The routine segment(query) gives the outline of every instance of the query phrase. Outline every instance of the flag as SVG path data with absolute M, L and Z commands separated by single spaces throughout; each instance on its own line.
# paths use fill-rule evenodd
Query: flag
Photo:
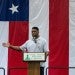
M 4 0 L 2 1 L 0 1 L 1 5 L 0 3 L 0 15 L 1 13 L 0 17 L 0 21 L 28 21 L 29 17 L 29 0 L 10 0 L 12 1 L 8 0 L 6 1 Z
M 75 69 L 75 54 L 74 56 L 75 50 L 74 51 L 75 47 L 75 36 L 74 31 L 75 33 L 75 27 L 74 22 L 75 24 L 75 18 L 74 20 L 75 13 L 74 15 L 75 11 L 74 9 L 75 7 L 75 1 L 73 0 L 62 0 L 64 1 L 56 0 L 50 0 L 50 10 L 49 8 L 50 12 L 49 20 L 50 24 L 49 22 L 50 28 L 49 26 L 50 30 L 49 36 L 50 36 L 49 42 L 50 52 L 49 65 L 50 63 L 49 68 L 49 74 L 52 75 L 74 75 Z
M 22 51 L 18 51 L 8 48 L 2 46 L 2 43 L 5 42 L 10 42 L 10 44 L 19 46 L 26 42 L 27 40 L 32 38 L 31 33 L 31 29 L 34 25 L 35 26 L 39 27 L 40 32 L 40 36 L 44 37 L 47 41 L 47 43 L 49 39 L 48 35 L 49 37 L 49 0 L 3 0 L 1 1 L 0 2 L 0 75 L 4 75 L 4 71 L 5 73 L 5 75 L 27 75 L 27 63 L 23 61 L 23 55 Z M 46 67 L 47 65 L 49 63 L 46 63 Z
M 32 38 L 31 33 L 31 28 L 34 26 L 38 26 L 40 31 L 40 36 L 44 37 L 47 41 L 49 45 L 49 51 L 50 51 L 48 60 L 46 63 L 45 71 L 45 75 L 74 75 L 75 69 L 74 71 L 75 65 L 75 45 L 75 33 L 74 35 L 75 29 L 75 21 L 74 16 L 75 10 L 75 1 L 73 0 L 28 0 L 9 0 L 4 0 L 0 1 L 0 69 L 0 75 L 3 75 L 4 73 L 4 68 L 5 70 L 5 75 L 23 75 L 27 74 L 27 63 L 22 61 L 22 52 L 20 51 L 16 51 L 9 48 L 6 48 L 2 46 L 2 42 L 10 42 L 11 44 L 20 46 L 21 45 L 27 40 Z M 46 71 L 46 70 L 48 70 L 47 74 Z
M 71 75 L 73 74 L 69 74 L 69 50 L 70 52 L 69 47 L 69 0 L 61 0 L 63 1 L 59 0 L 50 0 L 50 10 L 49 8 L 50 12 L 50 16 L 49 20 L 50 24 L 49 22 L 50 27 L 48 28 L 50 28 L 50 32 L 49 37 L 50 35 L 49 43 L 50 51 L 50 55 L 49 62 L 50 66 L 49 71 L 50 71 L 50 75 Z

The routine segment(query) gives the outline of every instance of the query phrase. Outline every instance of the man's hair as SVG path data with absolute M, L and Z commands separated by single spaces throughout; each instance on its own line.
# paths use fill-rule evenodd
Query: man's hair
M 39 31 L 39 28 L 37 27 L 32 27 L 32 29 L 37 29 L 35 30 Z

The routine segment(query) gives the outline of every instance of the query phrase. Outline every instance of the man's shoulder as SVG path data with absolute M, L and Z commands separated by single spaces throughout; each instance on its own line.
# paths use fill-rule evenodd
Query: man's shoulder
M 42 40 L 46 41 L 46 39 L 40 36 L 39 39 Z
M 25 42 L 29 43 L 27 42 L 32 42 L 32 40 L 30 39 Z
M 26 45 L 27 44 L 33 43 L 32 44 L 35 42 L 31 39 L 30 39 L 26 41 Z

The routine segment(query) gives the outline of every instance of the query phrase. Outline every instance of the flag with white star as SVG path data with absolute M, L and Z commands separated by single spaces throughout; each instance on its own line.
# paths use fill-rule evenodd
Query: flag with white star
M 0 20 L 3 21 L 27 21 L 29 18 L 29 0 L 3 0 L 1 1 L 0 2 L 1 2 L 0 9 Z
M 12 75 L 23 75 L 27 74 L 27 69 L 22 70 L 22 69 L 17 70 L 18 67 L 19 68 L 23 68 L 21 67 L 25 68 L 27 65 L 24 61 L 23 63 L 22 56 L 22 52 L 17 52 L 19 53 L 15 52 L 17 51 L 13 52 L 14 51 L 8 48 L 4 48 L 3 50 L 2 42 L 9 42 L 13 44 L 20 45 L 24 43 L 28 38 L 28 33 L 29 27 L 28 29 L 29 25 L 29 0 L 0 0 L 0 68 L 1 66 L 0 71 L 0 75 L 9 75 L 7 74 Z M 13 70 L 10 68 L 14 68 L 16 69 L 14 72 L 10 72 L 9 74 L 9 70 Z M 17 58 L 15 57 L 13 56 L 17 56 Z M 16 72 L 19 71 L 18 73 Z
M 31 30 L 34 26 L 39 28 L 40 36 L 41 36 L 47 40 L 48 45 L 50 49 L 49 57 L 48 61 L 50 62 L 46 62 L 45 65 L 41 64 L 41 66 L 45 67 L 44 70 L 45 71 L 44 75 L 75 75 L 75 0 L 0 0 L 0 75 L 28 75 L 28 66 L 26 62 L 23 62 L 23 56 L 22 51 L 17 51 L 10 48 L 3 47 L 2 44 L 3 42 L 6 43 L 8 42 L 13 45 L 18 46 L 19 46 L 25 43 L 28 39 L 32 39 Z M 37 42 L 36 46 L 39 45 L 40 42 Z M 35 74 L 33 73 L 32 73 L 33 75 Z M 31 69 L 30 71 L 32 71 Z

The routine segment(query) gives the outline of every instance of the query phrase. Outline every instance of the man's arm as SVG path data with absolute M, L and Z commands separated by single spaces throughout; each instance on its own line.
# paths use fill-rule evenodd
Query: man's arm
M 3 43 L 2 45 L 5 47 L 17 50 L 21 50 L 19 46 L 14 46 L 9 43 Z
M 45 39 L 44 46 L 44 51 L 46 54 L 46 59 L 49 54 L 49 48 L 46 40 Z
M 48 55 L 49 57 L 49 51 L 45 52 L 46 54 L 46 59 Z
M 47 57 L 49 55 L 49 51 L 47 51 L 46 54 Z

